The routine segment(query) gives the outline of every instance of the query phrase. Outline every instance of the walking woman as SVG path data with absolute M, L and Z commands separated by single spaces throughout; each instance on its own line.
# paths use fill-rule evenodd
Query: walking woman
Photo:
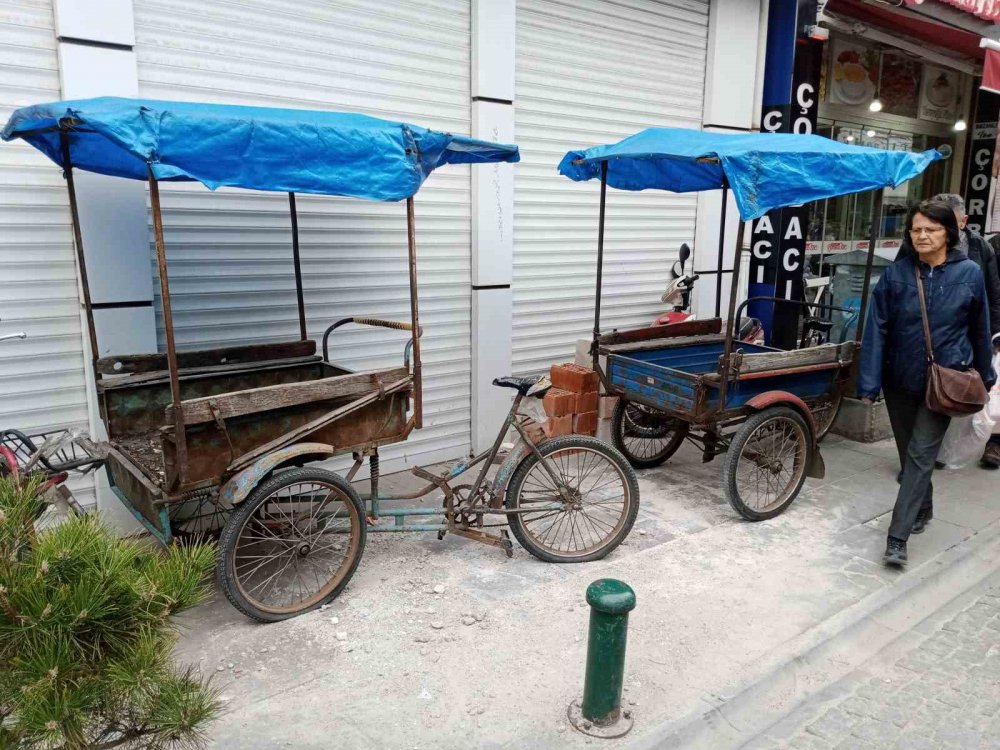
M 978 266 L 958 249 L 960 234 L 954 211 L 947 203 L 925 200 L 909 214 L 906 227 L 917 255 L 901 258 L 886 269 L 872 293 L 871 303 L 864 331 L 858 376 L 858 397 L 870 404 L 882 390 L 903 470 L 883 560 L 888 565 L 904 565 L 907 560 L 907 541 L 911 533 L 920 534 L 933 516 L 932 472 L 950 417 L 929 410 L 925 404 L 928 360 L 915 272 L 916 265 L 923 286 L 935 361 L 945 367 L 958 370 L 976 369 L 988 389 L 996 380 L 992 370 L 988 304 L 983 276 Z

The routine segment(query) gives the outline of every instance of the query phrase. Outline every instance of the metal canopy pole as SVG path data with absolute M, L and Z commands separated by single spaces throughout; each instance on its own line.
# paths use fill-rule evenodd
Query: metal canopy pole
M 153 173 L 151 165 L 147 165 L 151 204 L 157 255 L 157 263 L 167 348 L 167 357 L 174 424 L 177 462 L 175 481 L 177 486 L 182 485 L 187 466 L 187 450 L 181 394 L 168 279 L 160 200 L 157 181 Z
M 608 164 L 606 160 L 601 162 L 601 180 L 597 258 L 596 290 L 595 301 L 595 316 L 592 348 L 593 366 L 594 372 L 599 372 L 599 359 L 600 355 L 598 343 L 600 336 L 601 300 L 602 286 L 605 221 L 606 197 Z
M 873 191 L 873 200 L 870 218 L 870 228 L 868 253 L 865 270 L 864 283 L 855 340 L 859 346 L 863 336 L 865 321 L 870 294 L 870 286 L 876 245 L 880 232 L 881 214 L 883 199 L 883 188 Z
M 739 282 L 742 257 L 742 252 L 745 224 L 740 216 L 733 266 L 726 333 L 720 376 L 719 411 L 724 410 L 729 378 L 730 363 L 735 335 L 737 335 L 735 328 L 735 316 L 736 300 L 739 289 Z
M 422 425 L 422 372 L 420 338 L 421 331 L 419 322 L 415 227 L 414 200 L 412 196 L 406 199 L 409 274 L 413 352 L 414 406 L 414 423 L 416 429 L 420 429 Z
M 299 235 L 295 192 L 289 192 L 289 201 L 291 221 L 293 258 L 294 266 L 300 335 L 303 341 L 307 340 L 307 336 L 300 256 Z
M 722 273 L 724 265 L 725 239 L 728 199 L 728 181 L 723 173 L 722 192 L 721 220 L 718 251 L 718 273 L 716 277 L 716 290 L 715 313 L 716 318 L 720 317 L 721 309 Z
M 99 379 L 97 367 L 97 361 L 99 357 L 95 324 L 80 222 L 68 136 L 66 129 L 60 129 L 60 141 L 62 153 L 65 177 L 68 191 L 75 248 L 81 284 L 88 329 L 88 336 L 91 352 L 91 365 L 96 383 Z

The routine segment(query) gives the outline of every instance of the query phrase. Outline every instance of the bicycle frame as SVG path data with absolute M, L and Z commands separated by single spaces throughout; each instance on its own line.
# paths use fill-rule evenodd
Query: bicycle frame
M 527 512 L 523 509 L 506 509 L 501 507 L 503 493 L 515 468 L 531 453 L 535 453 L 565 499 L 565 489 L 559 478 L 542 456 L 534 442 L 517 419 L 518 410 L 525 396 L 518 394 L 490 449 L 456 465 L 447 475 L 439 476 L 417 466 L 411 470 L 413 474 L 428 481 L 427 485 L 411 493 L 393 496 L 383 496 L 378 493 L 377 460 L 373 462 L 372 493 L 361 498 L 369 504 L 369 532 L 434 531 L 441 533 L 448 531 L 501 545 L 501 539 L 476 530 L 461 528 L 455 521 L 459 511 L 465 515 L 475 516 L 481 522 L 481 515 L 509 515 Z M 418 500 L 436 489 L 443 490 L 445 497 L 445 508 L 411 507 L 386 509 L 379 507 L 382 501 Z M 522 442 L 519 448 L 513 451 L 500 467 L 493 481 L 488 483 L 488 472 L 500 450 L 507 432 L 512 427 L 518 432 Z M 465 501 L 457 497 L 449 482 L 464 474 L 479 464 L 483 464 Z M 412 516 L 433 516 L 446 515 L 447 523 L 406 523 L 406 518 Z M 530 512 L 562 509 L 563 503 L 532 505 Z M 354 467 L 348 475 L 348 480 L 359 470 L 364 457 L 356 456 Z M 393 517 L 394 524 L 381 526 L 374 522 L 383 517 Z M 477 503 L 484 486 L 489 498 L 488 503 Z

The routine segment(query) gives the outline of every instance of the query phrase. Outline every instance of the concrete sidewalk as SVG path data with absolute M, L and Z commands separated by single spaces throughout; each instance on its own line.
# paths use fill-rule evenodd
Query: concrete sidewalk
M 822 446 L 828 474 L 823 481 L 811 481 L 786 514 L 765 523 L 744 523 L 727 505 L 721 487 L 721 461 L 706 464 L 687 446 L 661 468 L 640 473 L 642 510 L 629 540 L 601 563 L 555 566 L 537 561 L 517 546 L 510 561 L 497 549 L 450 536 L 440 543 L 433 534 L 373 535 L 350 587 L 329 608 L 281 624 L 261 626 L 245 620 L 221 598 L 189 615 L 177 657 L 213 673 L 223 689 L 227 712 L 213 727 L 214 748 L 368 748 L 737 747 L 785 715 L 814 690 L 836 681 L 933 611 L 992 572 L 1000 558 L 1000 499 L 994 489 L 1000 476 L 973 467 L 957 473 L 937 472 L 935 516 L 926 533 L 912 539 L 907 572 L 888 571 L 879 562 L 897 485 L 895 449 L 891 442 L 863 445 L 831 437 Z M 632 612 L 626 671 L 626 697 L 635 711 L 635 729 L 625 738 L 611 742 L 586 738 L 567 726 L 565 708 L 582 690 L 588 611 L 582 596 L 591 580 L 609 576 L 627 581 L 636 591 L 639 606 Z

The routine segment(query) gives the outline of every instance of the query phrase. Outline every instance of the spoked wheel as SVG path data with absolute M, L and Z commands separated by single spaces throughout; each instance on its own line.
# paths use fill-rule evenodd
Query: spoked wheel
M 193 542 L 208 539 L 217 539 L 233 510 L 231 504 L 224 505 L 216 495 L 204 494 L 172 506 L 170 514 L 171 531 L 173 538 L 181 542 Z
M 596 438 L 584 436 L 568 436 L 545 441 L 538 448 L 552 474 L 533 452 L 523 460 L 512 475 L 506 494 L 506 508 L 525 512 L 508 515 L 511 529 L 521 545 L 537 558 L 549 562 L 585 562 L 603 558 L 623 541 L 633 526 L 639 508 L 639 491 L 634 471 L 622 455 Z M 532 506 L 549 506 L 544 509 L 531 511 Z
M 687 432 L 688 426 L 686 422 L 671 418 L 662 413 L 648 407 L 620 398 L 615 407 L 612 418 L 612 438 L 614 446 L 626 457 L 631 465 L 637 468 L 652 468 L 660 465 L 672 456 L 681 445 Z
M 738 430 L 729 447 L 724 468 L 724 478 L 727 498 L 734 509 L 745 519 L 753 521 L 765 520 L 778 515 L 795 499 L 804 482 L 811 449 L 810 429 L 802 415 L 789 407 L 774 407 L 753 415 Z
M 262 484 L 233 513 L 220 538 L 220 555 L 216 573 L 217 580 L 234 606 L 249 617 L 266 623 L 284 620 L 320 606 L 336 597 L 348 583 L 359 563 L 366 541 L 364 505 L 357 493 L 346 480 L 326 470 L 303 468 L 280 473 Z
M 841 404 L 843 396 L 839 388 L 835 388 L 832 393 L 812 404 L 810 409 L 814 419 L 816 428 L 816 438 L 817 442 L 821 440 L 828 434 L 836 420 Z

